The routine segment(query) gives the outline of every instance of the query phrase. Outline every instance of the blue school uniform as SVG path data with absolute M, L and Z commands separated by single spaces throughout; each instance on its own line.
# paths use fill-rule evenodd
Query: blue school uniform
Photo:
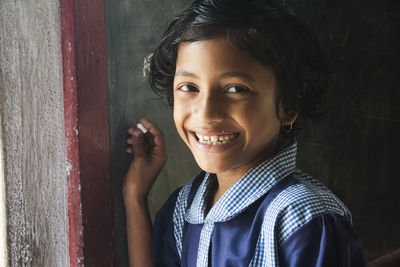
M 233 266 L 237 267 L 244 266 L 324 266 L 366 266 L 361 242 L 352 226 L 351 215 L 343 203 L 331 192 L 317 180 L 303 173 L 295 167 L 296 160 L 297 144 L 294 143 L 276 155 L 250 170 L 226 192 L 205 215 L 206 206 L 205 199 L 208 180 L 213 178 L 213 174 L 202 172 L 187 184 L 174 192 L 157 214 L 154 225 L 153 236 L 153 257 L 156 266 L 195 266 L 199 267 L 214 266 L 218 267 Z

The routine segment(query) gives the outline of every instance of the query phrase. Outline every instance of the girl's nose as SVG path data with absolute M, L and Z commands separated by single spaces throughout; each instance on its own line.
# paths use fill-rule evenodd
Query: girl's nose
M 198 99 L 195 104 L 193 108 L 194 114 L 198 121 L 209 124 L 213 124 L 218 123 L 224 120 L 225 116 L 223 101 L 220 100 L 216 94 L 212 94 L 203 92 L 199 94 Z

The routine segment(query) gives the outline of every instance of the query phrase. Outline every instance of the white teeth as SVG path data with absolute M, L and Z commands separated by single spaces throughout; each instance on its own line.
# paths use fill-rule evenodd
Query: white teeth
M 197 136 L 200 143 L 207 144 L 215 145 L 222 144 L 226 144 L 230 142 L 234 139 L 237 137 L 233 134 L 227 135 L 209 136 L 201 136 L 200 134 L 196 133 L 196 137 Z

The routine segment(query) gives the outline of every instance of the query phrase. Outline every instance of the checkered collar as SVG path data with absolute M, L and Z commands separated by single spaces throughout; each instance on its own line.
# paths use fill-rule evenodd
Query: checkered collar
M 211 223 L 228 221 L 234 217 L 266 193 L 279 181 L 290 174 L 295 171 L 297 147 L 297 142 L 294 140 L 292 144 L 281 151 L 273 157 L 268 159 L 250 170 L 232 186 L 231 186 L 210 210 L 206 216 L 204 216 L 205 204 L 205 198 L 207 183 L 211 176 L 211 173 L 206 173 L 204 178 L 198 189 L 191 205 L 185 215 L 185 220 L 193 224 Z

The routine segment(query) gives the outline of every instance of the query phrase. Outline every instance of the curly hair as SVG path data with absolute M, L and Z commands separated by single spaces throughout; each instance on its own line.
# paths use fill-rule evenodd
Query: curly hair
M 155 93 L 166 97 L 169 106 L 173 107 L 173 85 L 178 49 L 180 43 L 206 40 L 221 35 L 225 35 L 228 42 L 240 49 L 248 52 L 262 64 L 272 70 L 277 80 L 276 111 L 279 119 L 279 106 L 282 105 L 284 113 L 289 116 L 296 114 L 305 119 L 321 120 L 326 111 L 326 93 L 330 85 L 329 67 L 321 51 L 317 38 L 309 31 L 292 15 L 286 12 L 275 0 L 195 0 L 190 6 L 175 17 L 168 26 L 159 45 L 154 52 L 150 64 L 149 82 Z M 291 132 L 281 131 L 282 136 L 286 139 L 296 135 L 300 129 L 298 125 L 301 120 L 297 119 Z

